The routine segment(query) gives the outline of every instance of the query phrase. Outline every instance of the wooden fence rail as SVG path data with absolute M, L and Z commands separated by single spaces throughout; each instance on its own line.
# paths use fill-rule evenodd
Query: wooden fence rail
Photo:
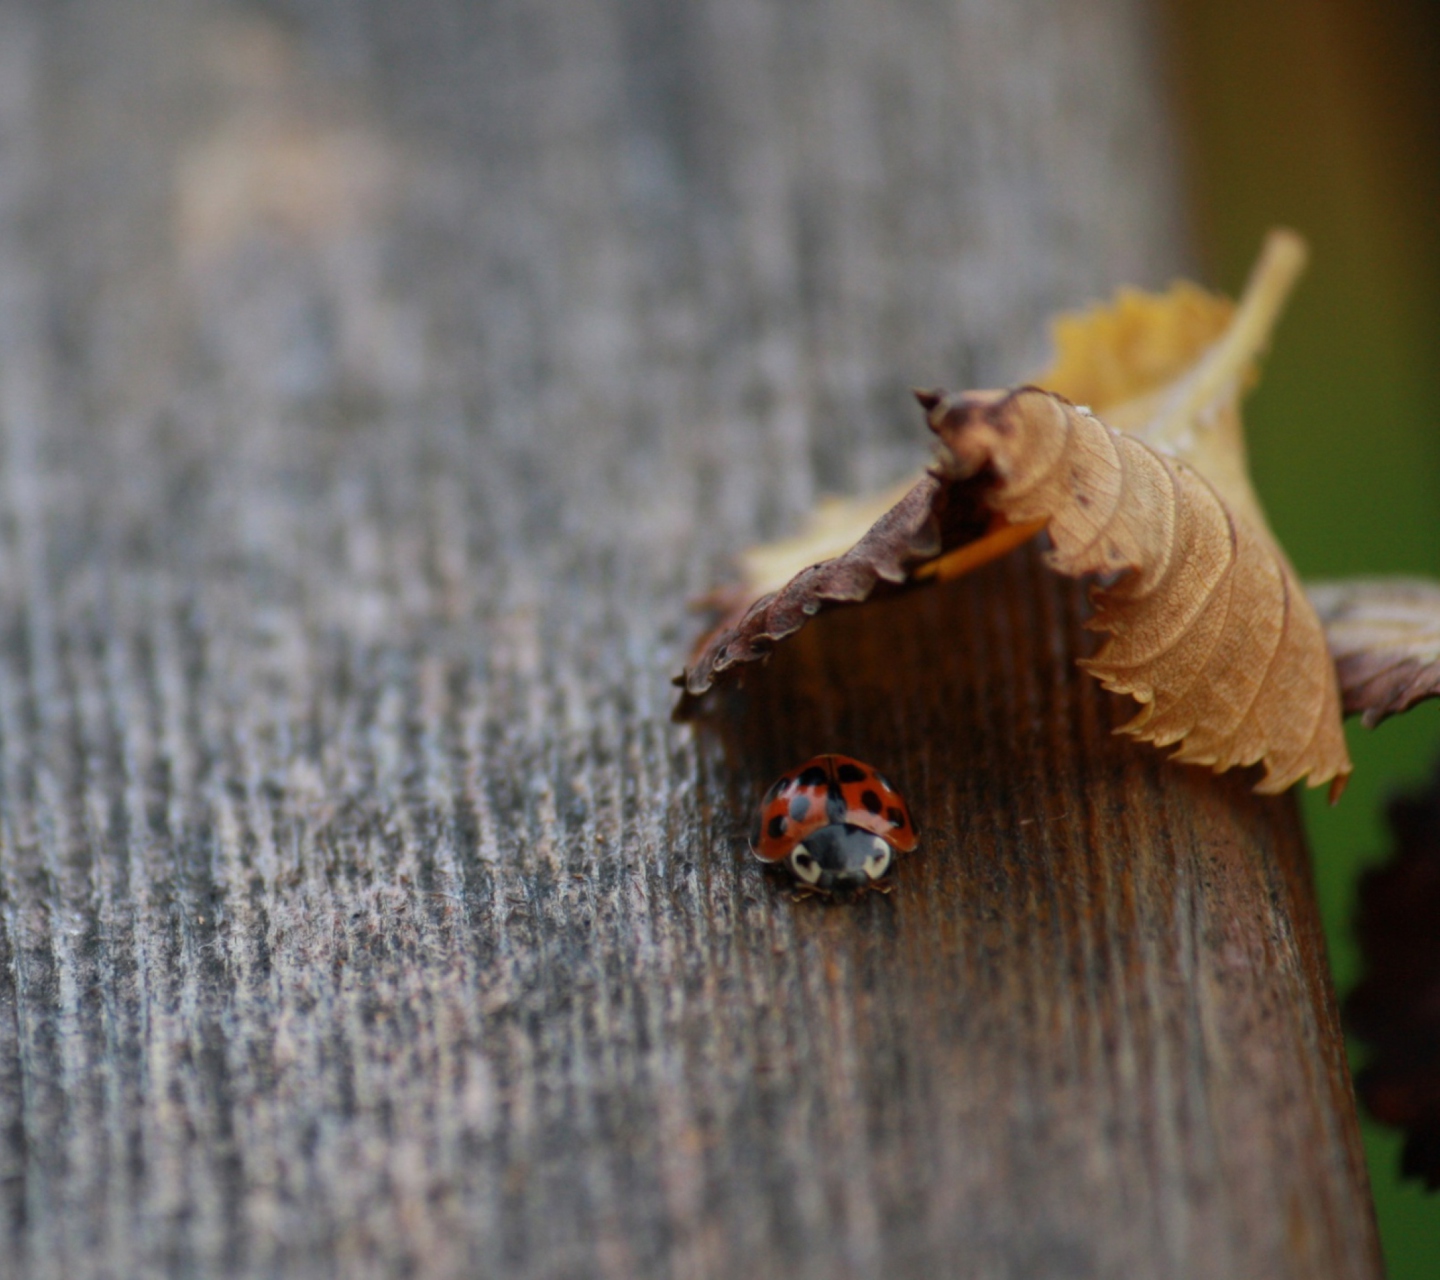
M 32 1276 L 979 1277 L 1374 1277 L 1379 1267 L 1351 1099 L 1295 810 L 1110 737 L 1122 709 L 1076 676 L 1081 598 L 1022 553 L 968 581 L 820 621 L 697 732 L 669 723 L 670 687 L 692 627 L 683 605 L 755 537 L 783 532 L 816 495 L 894 479 L 927 447 L 907 386 L 1006 381 L 1043 355 L 1043 315 L 1128 282 L 1157 285 L 1186 265 L 1172 135 L 1148 7 L 1137 0 L 695 0 L 280 0 L 244 6 L 186 0 L 2 0 L 0 26 L 0 1274 Z M 892 893 L 843 908 L 796 902 L 744 852 L 745 809 L 769 774 L 820 748 L 872 757 L 905 788 L 926 834 Z

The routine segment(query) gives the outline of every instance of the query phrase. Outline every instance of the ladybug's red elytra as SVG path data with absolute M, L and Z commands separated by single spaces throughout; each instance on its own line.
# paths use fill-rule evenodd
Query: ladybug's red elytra
M 919 839 L 906 803 L 892 785 L 872 766 L 841 754 L 822 754 L 783 774 L 771 785 L 760 802 L 750 833 L 751 850 L 765 863 L 783 862 L 804 888 L 825 893 L 865 887 L 883 879 L 892 868 L 895 854 L 915 850 Z

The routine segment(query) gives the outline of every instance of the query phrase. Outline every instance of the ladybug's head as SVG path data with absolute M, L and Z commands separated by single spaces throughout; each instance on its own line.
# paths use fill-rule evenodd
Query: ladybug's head
M 862 828 L 842 823 L 833 823 L 809 833 L 785 858 L 786 865 L 803 885 L 824 892 L 861 888 L 880 880 L 889 872 L 893 864 L 894 850 L 884 839 Z

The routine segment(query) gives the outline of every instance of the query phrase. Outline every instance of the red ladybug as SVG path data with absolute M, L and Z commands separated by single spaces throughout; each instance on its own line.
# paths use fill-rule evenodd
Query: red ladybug
M 757 857 L 768 863 L 783 862 L 805 888 L 821 892 L 867 887 L 884 878 L 891 869 L 895 853 L 913 851 L 919 839 L 904 799 L 874 767 L 844 755 L 819 755 L 779 777 L 765 793 L 753 821 L 749 844 Z

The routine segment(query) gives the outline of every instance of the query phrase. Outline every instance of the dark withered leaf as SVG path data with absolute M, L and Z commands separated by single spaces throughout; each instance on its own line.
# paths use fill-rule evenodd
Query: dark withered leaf
M 1424 1181 L 1431 1190 L 1440 1189 L 1440 773 L 1425 790 L 1393 801 L 1387 815 L 1397 844 L 1393 856 L 1361 877 L 1356 927 L 1364 965 L 1362 978 L 1345 1004 L 1348 1028 L 1371 1049 L 1371 1059 L 1356 1078 L 1357 1093 L 1376 1119 L 1405 1131 L 1402 1173 Z
M 777 642 L 793 634 L 817 614 L 833 606 L 858 603 L 903 587 L 915 566 L 981 537 L 992 520 L 973 487 L 944 481 L 928 473 L 847 552 L 803 570 L 778 591 L 766 595 L 724 618 L 701 639 L 684 673 L 674 682 L 685 690 L 675 714 L 683 719 L 694 713 L 695 700 L 736 667 L 765 657 Z
M 1307 584 L 1306 591 L 1319 614 L 1337 670 L 1346 713 L 1360 714 L 1368 728 L 1426 698 L 1440 696 L 1440 582 L 1415 579 L 1358 579 L 1328 583 Z

